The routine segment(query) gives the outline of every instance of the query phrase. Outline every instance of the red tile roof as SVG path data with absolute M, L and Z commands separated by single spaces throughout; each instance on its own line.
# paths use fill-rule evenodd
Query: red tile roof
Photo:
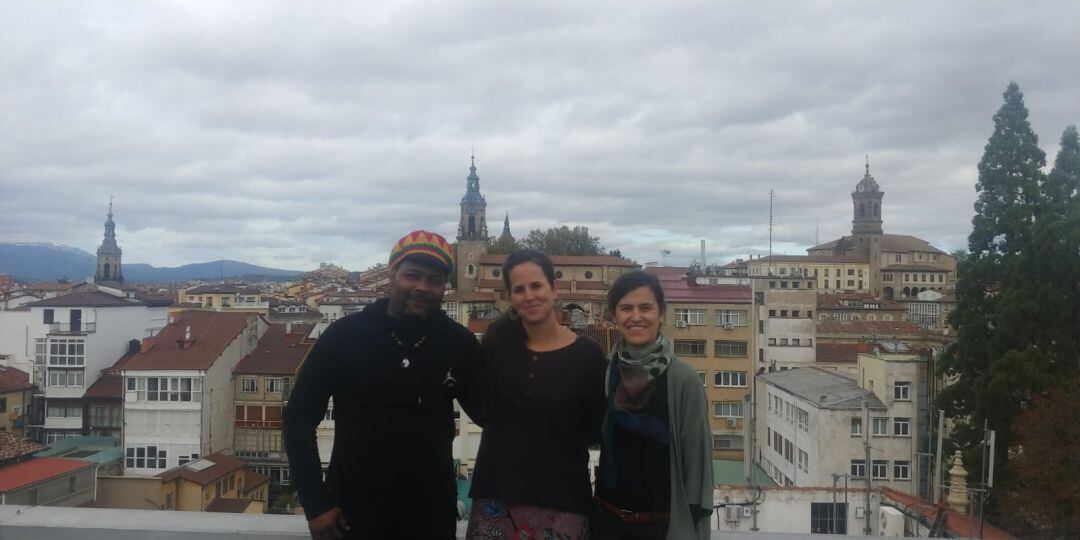
M 844 363 L 856 363 L 860 352 L 869 354 L 873 345 L 869 343 L 824 343 L 818 342 L 816 345 L 816 362 Z
M 105 307 L 128 306 L 141 306 L 146 304 L 138 300 L 120 297 L 99 291 L 88 291 L 84 292 L 76 292 L 27 304 L 32 307 Z
M 171 481 L 179 477 L 203 485 L 208 485 L 236 470 L 244 467 L 244 463 L 228 455 L 217 452 L 201 458 L 191 463 L 179 466 L 156 475 L 166 482 Z M 202 470 L 193 469 L 189 466 L 204 460 L 209 461 L 214 464 Z
M 124 366 L 123 370 L 207 370 L 231 342 L 239 336 L 245 328 L 258 315 L 236 312 L 186 311 L 175 316 L 174 321 L 161 330 L 157 336 L 144 340 L 144 350 L 129 360 Z M 190 326 L 191 341 L 182 349 L 178 347 L 177 342 L 184 341 L 186 330 Z
M 555 266 L 608 266 L 639 267 L 640 265 L 619 257 L 609 256 L 573 256 L 551 255 L 549 257 Z M 507 255 L 482 254 L 479 258 L 479 264 L 497 264 L 501 265 L 505 262 Z
M 486 332 L 488 328 L 495 319 L 471 319 L 468 323 L 468 330 L 475 334 L 482 334 Z
M 15 434 L 4 431 L 0 431 L 0 463 L 25 456 L 46 449 L 47 447 Z
M 118 374 L 110 373 L 104 373 L 101 377 L 90 386 L 84 393 L 84 398 L 89 399 L 122 399 L 124 394 L 123 385 L 123 377 Z
M 41 282 L 28 284 L 23 289 L 35 291 L 66 291 L 71 289 L 80 284 L 80 283 Z
M 295 373 L 296 368 L 310 350 L 312 343 L 302 343 L 315 325 L 301 324 L 292 325 L 292 334 L 286 334 L 287 325 L 276 324 L 270 326 L 259 341 L 255 349 L 241 360 L 234 369 L 233 373 L 242 374 L 290 375 Z
M 27 389 L 33 387 L 29 380 L 29 374 L 13 367 L 6 367 L 0 366 L 0 393 L 10 392 Z
M 749 286 L 731 285 L 699 285 L 688 278 L 677 276 L 663 275 L 659 277 L 664 294 L 667 303 L 712 303 L 749 304 L 752 299 L 752 292 Z
M 251 491 L 269 482 L 270 478 L 268 476 L 248 468 L 244 468 L 243 487 L 243 492 L 245 495 Z
M 96 463 L 75 459 L 48 457 L 33 458 L 23 462 L 0 468 L 0 493 L 6 493 L 22 487 L 27 486 L 53 478 L 59 477 L 76 470 L 95 467 Z
M 253 502 L 251 499 L 233 499 L 215 498 L 204 510 L 208 512 L 235 513 L 244 513 Z
M 877 298 L 871 293 L 863 293 L 851 292 L 849 293 L 819 293 L 817 296 L 817 305 L 819 309 L 872 309 L 859 306 L 851 306 L 845 305 L 844 301 L 857 300 L 866 303 L 872 303 L 881 304 L 883 310 L 899 310 L 906 311 L 907 307 L 899 302 L 892 300 Z
M 643 269 L 646 273 L 658 276 L 665 275 L 685 276 L 689 271 L 689 267 L 665 266 L 648 266 Z
M 918 335 L 929 334 L 913 323 L 905 321 L 853 321 L 819 320 L 817 326 L 817 334 L 852 334 L 885 336 L 903 334 Z
M 1007 532 L 987 523 L 980 524 L 980 519 L 972 519 L 966 514 L 952 510 L 942 505 L 948 515 L 945 525 L 948 530 L 958 537 L 965 538 L 982 538 L 988 540 L 1009 540 L 1016 538 Z M 883 486 L 879 488 L 887 498 L 906 506 L 908 510 L 914 512 L 917 506 L 926 519 L 933 522 L 936 517 L 939 508 L 925 500 L 918 506 L 915 497 L 891 488 Z

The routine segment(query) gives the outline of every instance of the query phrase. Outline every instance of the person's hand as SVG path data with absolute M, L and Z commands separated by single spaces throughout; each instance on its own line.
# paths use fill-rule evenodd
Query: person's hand
M 343 512 L 340 507 L 334 507 L 321 515 L 316 517 L 309 521 L 309 530 L 313 540 L 336 540 L 342 538 L 349 529 Z

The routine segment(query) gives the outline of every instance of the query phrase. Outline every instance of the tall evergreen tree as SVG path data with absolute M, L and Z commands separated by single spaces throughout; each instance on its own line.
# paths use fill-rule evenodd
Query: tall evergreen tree
M 1042 224 L 1045 156 L 1028 121 L 1028 112 L 1018 85 L 1010 83 L 1004 93 L 1004 103 L 994 117 L 994 129 L 978 166 L 976 214 L 969 240 L 969 253 L 958 264 L 957 305 L 949 320 L 957 330 L 957 340 L 942 357 L 941 372 L 953 382 L 939 393 L 939 404 L 958 424 L 952 436 L 959 446 L 968 450 L 966 462 L 977 465 L 983 422 L 997 431 L 997 465 L 1004 481 L 1012 473 L 1006 462 L 1014 438 L 1010 430 L 1018 413 L 1036 396 L 1054 385 L 1061 372 L 1057 354 L 1051 353 L 1056 338 L 1076 324 L 1075 319 L 1050 312 L 1039 302 L 1050 296 L 1059 284 L 1044 286 L 1036 281 L 1055 258 L 1077 258 L 1077 253 L 1047 253 L 1056 249 L 1046 241 L 1051 219 Z
M 1064 216 L 1075 209 L 1071 208 L 1080 201 L 1080 140 L 1076 126 L 1068 126 L 1061 136 L 1060 149 L 1055 160 L 1053 168 L 1046 181 L 1044 188 L 1047 210 Z

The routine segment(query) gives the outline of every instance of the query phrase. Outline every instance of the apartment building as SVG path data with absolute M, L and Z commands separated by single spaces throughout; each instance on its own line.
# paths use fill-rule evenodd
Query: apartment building
M 806 367 L 758 375 L 755 383 L 757 446 L 753 459 L 780 485 L 816 487 L 831 486 L 834 474 L 843 475 L 862 481 L 869 474 L 873 484 L 886 486 L 907 493 L 913 493 L 915 488 L 917 448 L 926 435 L 925 417 L 927 402 L 925 362 L 919 355 L 859 354 L 857 379 L 814 367 Z M 868 463 L 864 443 L 870 444 L 870 459 Z
M 0 366 L 0 432 L 7 432 L 22 436 L 26 425 L 26 414 L 31 402 L 34 387 L 30 382 L 29 374 L 25 372 L 12 367 Z
M 754 336 L 751 311 L 752 299 L 750 287 L 733 285 L 701 285 L 692 276 L 658 275 L 668 304 L 662 332 L 672 341 L 674 353 L 697 370 L 705 388 L 710 411 L 709 418 L 713 439 L 714 457 L 721 459 L 742 459 L 744 446 L 744 400 L 749 393 L 754 367 L 751 355 L 754 348 Z
M 257 346 L 237 364 L 233 371 L 235 400 L 234 405 L 234 455 L 254 470 L 268 476 L 274 486 L 290 483 L 289 467 L 282 436 L 282 408 L 288 399 L 296 369 L 307 354 L 314 342 L 307 337 L 313 325 L 283 324 L 270 326 L 259 340 Z
M 755 277 L 765 277 L 770 276 L 815 278 L 815 288 L 820 292 L 838 293 L 869 292 L 871 288 L 870 263 L 854 257 L 843 255 L 819 255 L 775 255 L 752 259 L 746 262 L 748 275 Z
M 815 311 L 817 307 L 816 280 L 810 276 L 776 276 L 751 277 L 753 291 L 753 321 L 756 338 L 756 366 L 758 371 L 776 371 L 813 364 L 815 357 L 814 342 L 816 338 Z
M 166 323 L 169 301 L 161 302 L 143 299 L 134 291 L 89 284 L 80 287 L 78 291 L 28 304 L 23 311 L 4 312 L 5 317 L 0 321 L 4 335 L 0 345 L 10 351 L 12 365 L 31 374 L 31 383 L 38 387 L 28 419 L 27 434 L 30 438 L 49 444 L 64 437 L 82 434 L 84 429 L 84 391 L 97 380 L 103 369 L 113 364 L 127 349 L 131 340 L 155 335 Z
M 234 420 L 235 384 L 231 375 L 240 360 L 255 350 L 259 339 L 265 332 L 268 325 L 262 317 L 252 314 L 209 311 L 186 311 L 173 316 L 172 320 L 156 337 L 145 340 L 141 351 L 125 362 L 120 371 L 124 384 L 124 429 L 125 475 L 152 476 L 218 451 L 231 450 L 234 440 Z
M 179 303 L 194 305 L 199 305 L 202 309 L 218 311 L 248 311 L 268 315 L 270 308 L 270 304 L 257 289 L 242 286 L 226 284 L 213 284 L 209 285 L 203 285 L 181 290 L 178 295 Z

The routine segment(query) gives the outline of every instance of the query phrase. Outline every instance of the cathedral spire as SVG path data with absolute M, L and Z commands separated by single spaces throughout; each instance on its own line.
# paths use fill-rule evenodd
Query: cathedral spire
M 104 235 L 103 240 L 97 251 L 97 269 L 95 275 L 95 281 L 114 281 L 119 282 L 123 281 L 121 262 L 122 252 L 120 247 L 116 244 L 115 223 L 113 219 L 113 196 L 110 195 L 107 217 L 104 226 Z
M 504 227 L 502 232 L 499 238 L 499 242 L 503 242 L 512 243 L 514 240 L 510 228 L 510 224 L 508 215 L 507 211 L 504 218 Z
M 883 234 L 882 223 L 881 202 L 884 195 L 875 179 L 870 175 L 868 153 L 865 157 L 865 171 L 864 176 L 857 184 L 852 194 L 853 208 L 852 235 L 867 234 Z

